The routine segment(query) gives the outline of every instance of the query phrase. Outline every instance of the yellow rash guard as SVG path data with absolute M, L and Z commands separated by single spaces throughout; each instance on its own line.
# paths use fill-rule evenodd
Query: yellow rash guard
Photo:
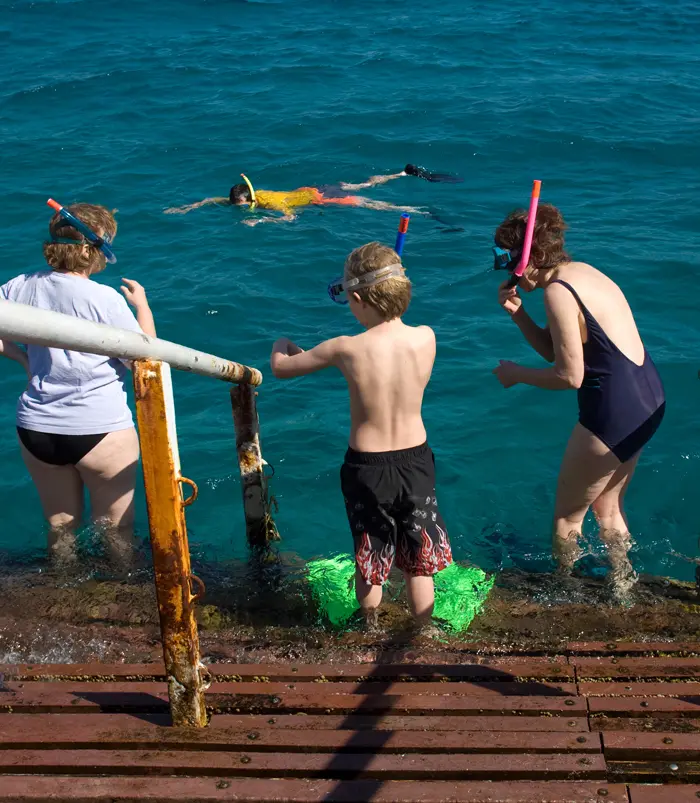
M 306 206 L 323 202 L 323 197 L 317 188 L 310 187 L 304 187 L 291 191 L 278 191 L 256 190 L 256 203 L 259 208 L 271 210 L 280 212 L 284 214 L 293 214 L 292 210 L 296 207 Z

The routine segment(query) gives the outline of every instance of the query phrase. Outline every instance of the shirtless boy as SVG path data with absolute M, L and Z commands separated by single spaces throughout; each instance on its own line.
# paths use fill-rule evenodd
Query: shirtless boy
M 333 366 L 343 372 L 349 387 L 351 415 L 349 446 L 341 472 L 341 484 L 355 547 L 357 600 L 369 622 L 373 622 L 382 596 L 382 589 L 394 560 L 404 574 L 411 612 L 420 625 L 429 622 L 434 606 L 433 576 L 452 562 L 451 547 L 436 501 L 434 456 L 428 445 L 421 412 L 424 391 L 432 371 L 436 349 L 434 332 L 427 326 L 410 327 L 401 321 L 411 299 L 411 284 L 395 251 L 374 241 L 353 251 L 346 260 L 343 278 L 328 288 L 335 301 L 345 294 L 353 315 L 367 331 L 355 336 L 342 336 L 326 341 L 306 352 L 284 337 L 274 343 L 270 366 L 276 378 L 292 378 Z

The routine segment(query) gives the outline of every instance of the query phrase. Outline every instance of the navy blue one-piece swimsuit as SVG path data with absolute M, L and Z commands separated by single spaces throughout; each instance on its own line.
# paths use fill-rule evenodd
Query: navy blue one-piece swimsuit
M 554 280 L 567 288 L 575 298 L 584 316 L 589 338 L 583 347 L 585 369 L 583 382 L 578 391 L 579 422 L 605 444 L 622 463 L 628 461 L 644 447 L 658 429 L 665 413 L 665 396 L 660 376 L 645 348 L 643 365 L 638 365 L 624 355 L 608 337 L 571 286 L 566 281 Z

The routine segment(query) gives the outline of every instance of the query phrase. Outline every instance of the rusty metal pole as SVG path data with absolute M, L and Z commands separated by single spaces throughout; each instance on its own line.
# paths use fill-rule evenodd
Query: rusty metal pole
M 157 597 L 172 719 L 175 726 L 204 727 L 207 723 L 204 695 L 205 684 L 202 678 L 198 634 L 193 604 L 200 595 L 192 593 L 192 581 L 202 584 L 191 573 L 184 507 L 196 499 L 196 485 L 181 475 L 175 423 L 172 387 L 169 365 L 160 361 L 138 360 L 133 365 L 135 396 Z M 193 486 L 193 495 L 183 501 L 181 482 Z
M 267 481 L 264 474 L 259 435 L 259 421 L 256 402 L 256 389 L 247 383 L 230 388 L 230 392 L 242 489 L 247 538 L 250 546 L 255 548 L 266 547 L 271 540 L 278 540 L 279 536 L 269 514 L 267 494 Z

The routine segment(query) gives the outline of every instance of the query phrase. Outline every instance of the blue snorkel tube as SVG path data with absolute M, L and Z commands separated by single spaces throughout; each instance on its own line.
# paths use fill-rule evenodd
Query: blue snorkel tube
M 402 254 L 404 242 L 410 219 L 410 215 L 407 213 L 403 213 L 400 220 L 396 241 L 394 250 L 400 257 Z
M 104 255 L 107 262 L 113 264 L 118 262 L 107 238 L 99 236 L 82 221 L 68 211 L 64 207 L 54 200 L 49 198 L 46 203 L 53 209 L 73 228 L 83 235 L 90 244 L 101 250 Z M 70 239 L 66 241 L 70 244 L 80 244 L 80 241 Z

